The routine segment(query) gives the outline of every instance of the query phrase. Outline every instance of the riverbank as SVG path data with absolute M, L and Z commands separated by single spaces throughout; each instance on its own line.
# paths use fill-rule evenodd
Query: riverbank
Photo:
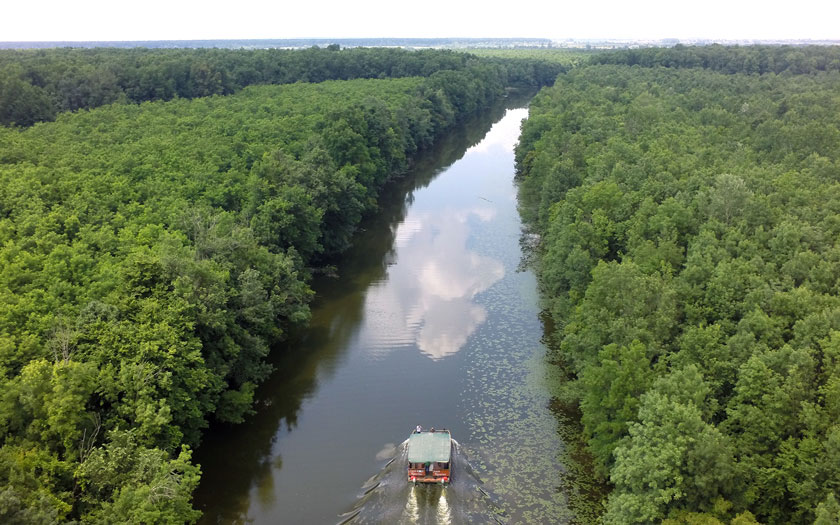
M 276 373 L 257 394 L 258 414 L 241 426 L 211 433 L 198 453 L 205 477 L 195 498 L 208 523 L 230 523 L 237 520 L 327 522 L 355 506 L 367 479 L 377 476 L 416 424 L 450 427 L 477 479 L 512 522 L 553 520 L 560 523 L 572 520 L 561 462 L 565 452 L 545 378 L 551 369 L 545 358 L 535 280 L 530 271 L 517 271 L 521 260 L 520 227 L 513 176 L 513 151 L 527 99 L 497 109 L 458 129 L 421 159 L 410 174 L 384 189 L 380 214 L 364 223 L 351 248 L 337 265 L 338 279 L 319 277 L 313 284 L 318 295 L 312 306 L 312 324 L 277 354 Z M 376 497 L 377 505 L 362 505 L 357 521 L 376 522 L 382 515 L 400 516 L 411 494 L 397 491 Z M 440 499 L 415 498 L 418 512 L 437 512 Z M 458 508 L 449 500 L 452 519 L 458 522 Z

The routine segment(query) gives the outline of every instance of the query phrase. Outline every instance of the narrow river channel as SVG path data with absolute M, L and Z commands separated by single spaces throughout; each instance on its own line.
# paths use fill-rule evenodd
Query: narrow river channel
M 311 326 L 274 354 L 275 373 L 258 393 L 257 414 L 235 428 L 211 428 L 196 456 L 204 473 L 195 504 L 205 513 L 201 523 L 313 524 L 349 521 L 371 523 L 576 523 L 568 501 L 574 497 L 562 422 L 552 409 L 551 380 L 555 368 L 546 362 L 535 276 L 521 268 L 521 224 L 518 214 L 513 155 L 521 121 L 527 117 L 526 99 L 494 109 L 461 127 L 421 158 L 414 170 L 385 191 L 381 213 L 367 221 L 351 249 L 337 266 L 338 277 L 317 279 Z M 451 488 L 407 486 L 400 445 L 416 425 L 450 428 L 459 445 Z

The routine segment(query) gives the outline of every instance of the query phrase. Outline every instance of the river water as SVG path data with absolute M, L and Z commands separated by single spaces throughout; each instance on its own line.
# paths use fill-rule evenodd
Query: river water
M 517 206 L 513 152 L 526 111 L 526 99 L 493 109 L 463 125 L 420 159 L 411 173 L 385 189 L 381 213 L 365 222 L 352 247 L 337 266 L 338 277 L 317 279 L 310 326 L 274 355 L 275 374 L 258 390 L 257 413 L 242 425 L 210 429 L 196 457 L 204 472 L 195 505 L 205 513 L 201 523 L 293 524 L 350 522 L 370 523 L 559 523 L 587 521 L 570 510 L 580 498 L 581 478 L 563 439 L 570 434 L 551 399 L 557 367 L 547 364 L 535 276 L 522 268 L 521 227 Z M 415 426 L 449 428 L 458 444 L 451 487 L 412 487 L 405 482 L 404 441 Z

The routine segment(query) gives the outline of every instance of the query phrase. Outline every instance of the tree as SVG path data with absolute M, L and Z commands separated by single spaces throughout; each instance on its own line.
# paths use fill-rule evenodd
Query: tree
M 687 384 L 680 394 L 660 392 L 670 390 L 671 385 L 680 388 L 678 377 L 672 377 L 669 385 L 663 382 L 642 397 L 638 423 L 631 425 L 628 438 L 615 451 L 616 462 L 610 478 L 616 487 L 609 499 L 605 519 L 611 523 L 640 523 L 661 521 L 672 508 L 705 509 L 713 499 L 726 493 L 733 476 L 732 449 L 728 438 L 712 425 L 706 422 L 696 400 L 705 398 L 703 383 Z
M 53 119 L 56 111 L 53 103 L 48 93 L 42 88 L 33 85 L 22 79 L 20 71 L 13 68 L 0 69 L 0 124 L 7 125 L 29 126 L 36 122 Z
M 191 496 L 199 481 L 200 469 L 190 463 L 191 451 L 185 446 L 176 457 L 171 460 L 165 451 L 138 446 L 132 431 L 114 431 L 109 432 L 108 441 L 104 446 L 93 451 L 79 467 L 76 474 L 81 491 L 82 521 L 87 523 L 135 524 L 195 523 L 201 513 L 191 507 Z
M 835 525 L 840 524 L 840 506 L 834 493 L 829 493 L 823 501 L 818 506 L 816 510 L 816 518 L 813 525 Z
M 583 424 L 590 440 L 590 446 L 599 466 L 604 474 L 608 473 L 608 469 L 612 462 L 613 451 L 623 437 L 627 435 L 628 427 L 636 420 L 641 396 L 652 385 L 654 374 L 645 346 L 638 341 L 633 341 L 629 346 L 607 345 L 599 351 L 596 363 L 584 369 L 581 380 L 584 390 L 581 402 Z

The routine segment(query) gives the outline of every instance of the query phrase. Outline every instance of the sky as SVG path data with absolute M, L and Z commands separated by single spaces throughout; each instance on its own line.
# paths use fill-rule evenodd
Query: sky
M 709 0 L 699 1 L 657 0 L 520 0 L 498 3 L 488 0 L 424 0 L 420 2 L 401 2 L 397 0 L 297 0 L 149 0 L 130 2 L 115 0 L 4 0 L 0 13 L 0 41 L 230 39 L 421 37 L 573 38 L 648 39 L 674 38 L 743 39 L 840 39 L 840 0 Z

